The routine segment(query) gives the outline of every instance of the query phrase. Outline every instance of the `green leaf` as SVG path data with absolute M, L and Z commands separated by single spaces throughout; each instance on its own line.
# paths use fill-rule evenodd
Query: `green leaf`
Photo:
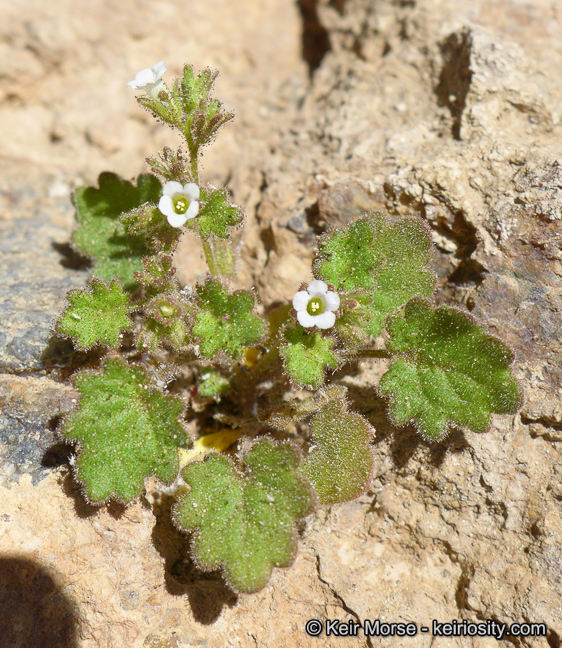
M 179 526 L 188 531 L 193 531 L 192 552 L 198 566 L 204 570 L 214 570 L 221 566 L 229 584 L 235 591 L 249 593 L 257 591 L 267 583 L 273 567 L 288 567 L 293 561 L 297 553 L 296 520 L 310 514 L 314 504 L 314 495 L 308 483 L 297 474 L 299 451 L 289 442 L 276 444 L 267 438 L 257 442 L 242 458 L 243 472 L 238 471 L 228 457 L 214 453 L 207 456 L 205 461 L 188 465 L 183 472 L 183 477 L 191 490 L 175 507 L 175 519 Z
M 183 79 L 180 80 L 182 104 L 186 114 L 193 114 L 200 106 L 202 102 L 204 104 L 210 101 L 209 95 L 213 85 L 218 75 L 218 71 L 207 68 L 203 69 L 196 76 L 193 66 L 186 64 L 183 70 Z
M 76 219 L 79 225 L 72 235 L 72 244 L 81 253 L 94 259 L 93 275 L 106 281 L 117 279 L 122 280 L 126 288 L 133 288 L 135 284 L 133 273 L 142 270 L 142 258 L 151 253 L 143 235 L 128 235 L 119 221 L 120 215 L 148 202 L 157 203 L 162 191 L 160 183 L 157 178 L 149 174 L 139 176 L 136 187 L 113 173 L 102 173 L 99 177 L 99 188 L 83 187 L 76 190 L 73 195 L 73 202 L 76 208 Z
M 184 448 L 190 445 L 186 432 L 180 421 L 184 407 L 180 399 L 164 395 L 148 386 L 148 380 L 142 368 L 129 366 L 122 360 L 109 360 L 101 371 L 84 371 L 78 375 L 75 385 L 80 395 L 78 409 L 64 419 L 60 432 L 69 441 L 78 442 L 80 449 L 76 464 L 76 474 L 91 502 L 99 503 L 111 498 L 127 502 L 134 500 L 141 493 L 146 477 L 153 475 L 166 484 L 172 483 L 179 470 L 178 448 Z
M 312 421 L 313 445 L 307 458 L 302 465 L 300 472 L 312 483 L 319 501 L 324 504 L 328 504 L 347 501 L 360 496 L 368 488 L 372 478 L 374 459 L 370 444 L 373 434 L 372 428 L 364 418 L 357 414 L 348 412 L 345 399 L 332 400 L 330 399 Z
M 117 281 L 113 281 L 108 285 L 94 278 L 86 289 L 71 290 L 67 295 L 69 305 L 63 312 L 55 327 L 58 333 L 73 338 L 76 348 L 80 350 L 90 349 L 99 343 L 114 348 L 120 347 L 121 331 L 131 329 L 131 321 L 127 315 L 135 308 L 129 304 L 129 294 L 125 292 L 122 285 Z
M 315 277 L 333 286 L 336 292 L 350 292 L 359 289 L 364 289 L 368 290 L 374 287 L 376 279 L 375 275 L 377 268 L 383 264 L 383 256 L 374 243 L 374 234 L 373 223 L 370 217 L 353 222 L 346 230 L 337 230 L 326 234 L 318 239 L 318 251 L 313 268 Z
M 199 301 L 198 305 L 200 312 L 196 314 L 192 332 L 200 341 L 200 351 L 206 357 L 211 358 L 221 351 L 234 358 L 240 358 L 245 347 L 253 346 L 262 340 L 266 332 L 266 326 L 260 317 L 252 312 L 255 306 L 255 296 L 249 291 L 238 290 L 231 294 L 217 279 L 208 278 L 205 284 L 197 286 Z
M 201 190 L 201 207 L 197 218 L 193 220 L 193 225 L 197 227 L 199 233 L 202 239 L 207 240 L 212 233 L 222 239 L 227 239 L 231 234 L 232 228 L 240 224 L 243 219 L 243 215 L 241 211 L 237 206 L 229 204 L 226 190 L 217 190 L 209 192 L 205 190 Z
M 380 381 L 379 392 L 390 400 L 389 408 L 390 416 L 398 426 L 413 421 L 424 438 L 437 439 L 445 435 L 450 424 L 468 428 L 475 432 L 485 432 L 490 428 L 490 413 L 514 414 L 520 406 L 523 392 L 509 369 L 513 359 L 512 351 L 499 339 L 487 334 L 470 316 L 456 309 L 445 306 L 435 309 L 425 300 L 415 299 L 408 304 L 403 314 L 390 318 L 388 325 L 388 348 L 391 353 L 398 355 Z
M 139 104 L 151 112 L 157 119 L 165 122 L 174 128 L 178 128 L 183 133 L 191 152 L 210 142 L 216 134 L 220 127 L 233 118 L 235 114 L 224 111 L 220 102 L 210 96 L 213 84 L 218 75 L 218 71 L 206 68 L 196 75 L 192 66 L 186 64 L 183 71 L 183 78 L 176 79 L 171 90 L 162 90 L 157 97 L 147 96 L 136 97 Z M 168 168 L 172 158 L 168 155 L 164 162 Z
M 182 112 L 178 97 L 175 88 L 171 92 L 164 88 L 159 92 L 157 97 L 150 95 L 142 95 L 137 97 L 137 103 L 153 114 L 156 120 L 162 122 L 169 124 L 173 128 L 180 128 L 182 121 Z
M 285 342 L 280 348 L 280 354 L 283 360 L 285 370 L 293 382 L 299 387 L 319 388 L 324 382 L 324 375 L 325 369 L 335 370 L 340 364 L 339 358 L 332 350 L 335 343 L 334 339 L 329 336 L 323 337 L 320 332 L 309 333 L 299 323 L 295 327 L 285 328 L 284 335 Z
M 372 303 L 364 306 L 365 314 L 363 325 L 366 334 L 376 337 L 382 332 L 386 318 L 416 296 L 429 297 L 434 290 L 435 275 L 427 266 L 431 258 L 432 244 L 430 231 L 420 218 L 405 218 L 392 225 L 382 214 L 374 214 L 369 217 L 355 222 L 346 230 L 327 234 L 319 240 L 319 252 L 314 265 L 315 277 L 334 285 L 336 292 L 346 293 L 363 289 L 372 299 Z
M 148 317 L 139 335 L 138 342 L 138 348 L 142 350 L 147 350 L 153 353 L 159 348 L 171 347 L 176 352 L 188 344 L 190 340 L 186 324 L 180 318 L 176 319 L 167 325 L 162 324 L 158 321 Z

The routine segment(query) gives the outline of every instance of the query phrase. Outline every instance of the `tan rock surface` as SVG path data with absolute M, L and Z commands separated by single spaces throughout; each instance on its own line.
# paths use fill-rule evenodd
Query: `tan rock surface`
M 0 212 L 6 247 L 23 220 L 36 232 L 35 217 L 46 220 L 41 233 L 50 244 L 27 251 L 21 241 L 13 257 L 25 270 L 21 283 L 52 275 L 54 288 L 42 293 L 43 302 L 84 280 L 70 268 L 62 269 L 50 242 L 62 244 L 73 223 L 66 193 L 106 169 L 131 177 L 142 171 L 142 158 L 175 139 L 152 125 L 124 85 L 140 68 L 164 58 L 173 74 L 187 61 L 221 68 L 218 94 L 239 116 L 205 156 L 204 174 L 213 183 L 228 181 L 237 202 L 246 206 L 248 223 L 238 281 L 253 278 L 264 305 L 287 300 L 308 273 L 314 234 L 373 209 L 423 216 L 433 229 L 440 289 L 436 299 L 465 306 L 512 345 L 526 396 L 523 410 L 516 417 L 497 417 L 486 435 L 457 432 L 439 444 L 427 445 L 408 429 L 393 431 L 372 386 L 382 373 L 375 361 L 362 361 L 357 371 L 345 379 L 354 406 L 376 426 L 376 466 L 373 488 L 356 502 L 320 511 L 304 525 L 300 554 L 291 570 L 277 570 L 266 588 L 257 595 L 234 597 L 215 574 L 201 574 L 184 559 L 186 540 L 164 522 L 167 503 L 153 492 L 131 508 L 94 509 L 86 504 L 63 469 L 68 451 L 60 448 L 44 457 L 56 418 L 70 407 L 73 396 L 63 368 L 8 364 L 0 379 L 1 426 L 0 507 L 0 584 L 9 587 L 22 614 L 15 625 L 0 611 L 0 633 L 27 647 L 45 645 L 78 647 L 301 646 L 516 646 L 555 648 L 562 642 L 562 489 L 561 485 L 562 397 L 562 205 L 561 136 L 562 10 L 556 2 L 430 0 L 426 1 L 314 0 L 235 3 L 221 0 L 71 4 L 0 0 L 3 18 L 0 28 Z M 547 638 L 439 638 L 420 633 L 414 638 L 307 638 L 303 624 L 309 617 L 417 622 L 452 621 L 545 622 Z M 185 282 L 205 272 L 196 244 L 183 240 L 179 274 Z M 308 63 L 320 63 L 309 85 L 301 45 Z M 40 302 L 44 311 L 56 313 L 61 304 Z M 26 304 L 17 302 L 17 314 L 26 313 Z

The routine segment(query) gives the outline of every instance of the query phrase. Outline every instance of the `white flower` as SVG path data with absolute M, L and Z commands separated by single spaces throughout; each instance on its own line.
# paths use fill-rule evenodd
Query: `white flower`
M 160 61 L 151 68 L 145 68 L 139 72 L 134 80 L 127 83 L 128 86 L 137 89 L 145 89 L 147 93 L 154 97 L 157 97 L 158 93 L 164 86 L 162 78 L 167 69 L 164 62 Z
M 297 317 L 298 321 L 303 327 L 308 328 L 315 326 L 321 329 L 329 329 L 334 325 L 336 317 L 335 312 L 338 308 L 340 304 L 340 299 L 337 293 L 328 290 L 327 284 L 320 280 L 315 280 L 310 283 L 307 289 L 296 293 L 292 302 L 293 306 L 297 312 Z
M 188 183 L 184 185 L 175 181 L 171 181 L 166 183 L 163 189 L 163 194 L 158 204 L 159 209 L 167 218 L 170 225 L 177 228 L 182 226 L 188 220 L 197 216 L 199 209 L 199 197 L 200 193 L 199 188 L 195 183 Z

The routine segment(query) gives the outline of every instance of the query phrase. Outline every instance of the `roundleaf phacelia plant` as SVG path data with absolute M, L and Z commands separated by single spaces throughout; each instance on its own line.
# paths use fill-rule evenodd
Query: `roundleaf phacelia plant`
M 368 490 L 373 472 L 373 426 L 350 407 L 345 388 L 333 373 L 358 357 L 386 358 L 390 365 L 373 392 L 387 399 L 389 419 L 396 425 L 412 424 L 426 440 L 440 440 L 455 426 L 476 432 L 488 431 L 492 414 L 514 414 L 521 405 L 522 392 L 511 371 L 512 353 L 503 341 L 487 333 L 469 314 L 452 307 L 432 305 L 435 277 L 429 267 L 432 251 L 431 231 L 422 220 L 412 217 L 392 221 L 381 213 L 366 214 L 346 227 L 319 236 L 312 271 L 315 279 L 286 296 L 286 305 L 260 312 L 255 289 L 231 289 L 244 213 L 230 201 L 227 191 L 204 183 L 199 174 L 199 152 L 233 116 L 211 94 L 217 73 L 206 68 L 197 75 L 189 64 L 169 88 L 163 78 L 167 68 L 162 62 L 141 71 L 129 85 L 142 92 L 136 100 L 160 122 L 178 131 L 184 141 L 177 150 L 166 148 L 148 161 L 151 171 L 131 183 L 112 173 L 101 173 L 97 187 L 82 187 L 73 193 L 77 225 L 71 239 L 76 250 L 92 259 L 92 275 L 85 289 L 71 291 L 56 326 L 57 334 L 71 338 L 79 351 L 97 348 L 103 359 L 98 368 L 79 371 L 73 380 L 79 397 L 75 410 L 62 419 L 59 434 L 75 446 L 74 472 L 89 501 L 100 504 L 112 499 L 128 503 L 141 495 L 150 476 L 175 497 L 174 523 L 191 536 L 191 557 L 202 570 L 221 569 L 229 585 L 237 592 L 255 592 L 266 584 L 273 568 L 289 566 L 297 552 L 298 521 L 319 506 L 349 501 Z M 183 231 L 189 230 L 200 238 L 209 275 L 194 287 L 179 286 L 173 259 Z M 180 374 L 192 384 L 183 396 L 171 394 L 170 380 Z M 197 437 L 189 437 L 186 424 L 196 409 Z

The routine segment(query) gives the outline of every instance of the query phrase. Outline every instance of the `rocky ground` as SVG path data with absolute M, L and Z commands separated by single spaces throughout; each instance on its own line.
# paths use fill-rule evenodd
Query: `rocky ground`
M 553 0 L 375 0 L 196 0 L 95 2 L 0 0 L 0 405 L 0 634 L 10 645 L 79 648 L 137 648 L 338 646 L 527 647 L 559 648 L 562 644 L 562 245 L 562 6 Z M 125 84 L 141 68 L 163 58 L 174 75 L 185 62 L 222 69 L 216 92 L 238 116 L 204 157 L 204 179 L 228 184 L 248 218 L 238 282 L 254 282 L 264 304 L 287 300 L 309 275 L 314 235 L 372 209 L 424 217 L 434 232 L 440 301 L 462 305 L 510 343 L 516 354 L 515 370 L 525 389 L 525 405 L 516 417 L 497 417 L 486 435 L 456 432 L 440 444 L 426 445 L 410 430 L 393 430 L 370 386 L 381 371 L 373 360 L 363 361 L 355 374 L 345 379 L 354 406 L 375 425 L 376 474 L 371 490 L 355 502 L 320 510 L 304 524 L 299 556 L 291 569 L 276 571 L 267 587 L 256 595 L 235 597 L 216 575 L 201 574 L 184 558 L 186 541 L 145 503 L 99 509 L 87 505 L 65 469 L 66 454 L 53 436 L 58 416 L 70 410 L 75 394 L 65 380 L 78 360 L 66 343 L 52 338 L 51 325 L 69 288 L 83 285 L 88 275 L 67 244 L 74 220 L 68 192 L 108 169 L 131 178 L 143 170 L 143 158 L 176 140 L 139 109 Z M 434 619 L 547 624 L 546 638 L 440 638 L 419 633 L 415 638 L 307 638 L 305 620 L 310 618 L 430 622 Z M 179 254 L 181 279 L 187 283 L 205 271 L 195 241 L 186 237 Z M 169 504 L 163 499 L 155 508 L 163 514 Z

